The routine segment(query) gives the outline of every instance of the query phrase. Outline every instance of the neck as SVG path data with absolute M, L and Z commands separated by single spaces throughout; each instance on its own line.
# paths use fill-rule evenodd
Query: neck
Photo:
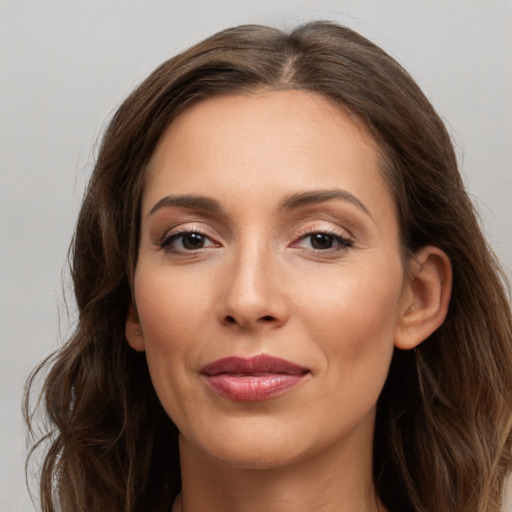
M 209 457 L 181 438 L 180 445 L 182 480 L 183 484 L 182 493 L 176 502 L 172 512 L 260 512 L 264 510 L 268 512 L 351 512 L 385 512 L 376 495 L 372 477 L 372 458 L 371 447 L 364 452 L 351 453 L 341 446 L 334 450 L 332 446 L 325 452 L 282 467 L 260 469 L 232 467 Z

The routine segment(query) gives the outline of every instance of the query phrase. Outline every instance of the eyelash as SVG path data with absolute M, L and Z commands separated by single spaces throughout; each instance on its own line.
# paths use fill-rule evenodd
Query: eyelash
M 182 239 L 182 246 L 183 244 L 183 239 L 188 235 L 196 235 L 200 236 L 203 240 L 207 240 L 212 241 L 210 237 L 204 233 L 197 229 L 191 229 L 172 233 L 165 237 L 163 241 L 159 244 L 160 248 L 167 252 L 179 255 L 196 252 L 205 248 L 204 246 L 196 249 L 186 249 L 188 248 L 178 249 L 174 248 L 172 244 L 177 240 Z M 214 246 L 216 244 L 214 243 L 206 247 Z
M 190 255 L 209 247 L 215 247 L 216 243 L 207 235 L 198 229 L 191 229 L 172 233 L 167 236 L 158 244 L 160 248 L 169 253 L 180 255 Z M 314 229 L 300 235 L 291 245 L 291 247 L 296 247 L 302 242 L 309 238 L 311 246 L 310 249 L 316 253 L 330 253 L 348 249 L 353 246 L 353 240 L 345 236 L 340 235 L 337 231 L 326 229 Z M 202 240 L 211 242 L 210 245 L 204 246 L 197 248 L 188 248 L 176 249 L 172 244 L 176 241 L 181 239 L 183 244 L 183 240 L 188 235 L 198 235 Z M 312 237 L 315 235 L 326 235 L 331 244 L 337 243 L 337 247 L 317 248 L 313 247 L 314 243 Z
M 334 230 L 324 229 L 315 229 L 302 234 L 298 239 L 299 242 L 306 240 L 308 238 L 310 238 L 310 244 L 313 244 L 312 237 L 315 235 L 327 235 L 330 239 L 332 243 L 337 243 L 338 247 L 330 247 L 322 249 L 316 248 L 312 246 L 311 249 L 317 253 L 322 253 L 333 252 L 337 251 L 344 250 L 353 246 L 353 240 L 345 236 L 341 235 Z M 297 245 L 297 242 L 295 242 L 291 245 L 293 246 Z

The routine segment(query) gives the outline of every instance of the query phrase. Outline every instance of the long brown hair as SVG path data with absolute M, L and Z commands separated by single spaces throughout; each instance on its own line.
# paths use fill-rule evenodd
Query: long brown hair
M 446 252 L 452 262 L 454 278 L 450 309 L 445 323 L 415 351 L 395 351 L 389 376 L 378 403 L 374 449 L 374 480 L 379 497 L 389 510 L 427 512 L 499 512 L 505 479 L 512 466 L 512 319 L 500 269 L 481 232 L 472 205 L 464 189 L 449 135 L 436 112 L 408 74 L 385 52 L 352 30 L 325 21 L 303 25 L 289 34 L 261 26 L 242 26 L 218 33 L 160 66 L 122 103 L 106 131 L 80 213 L 71 250 L 71 269 L 79 317 L 76 328 L 67 344 L 37 369 L 29 381 L 25 405 L 29 428 L 32 424 L 29 397 L 35 375 L 48 369 L 41 397 L 51 429 L 42 441 L 46 451 L 40 482 L 42 511 L 74 511 L 131 512 L 167 510 L 181 488 L 176 427 L 162 409 L 151 384 L 144 355 L 132 351 L 125 340 L 124 328 L 131 297 L 131 282 L 137 258 L 140 201 L 147 163 L 164 129 L 190 104 L 218 94 L 249 93 L 257 89 L 299 88 L 320 94 L 362 119 L 382 150 L 382 169 L 397 204 L 404 255 L 431 243 Z

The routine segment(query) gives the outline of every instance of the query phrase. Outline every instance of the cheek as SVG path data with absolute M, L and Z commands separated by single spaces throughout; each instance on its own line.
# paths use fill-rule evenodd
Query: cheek
M 187 382 L 187 374 L 194 362 L 194 352 L 197 348 L 201 326 L 205 325 L 206 318 L 211 314 L 210 302 L 204 288 L 198 286 L 189 279 L 181 279 L 179 273 L 169 273 L 168 269 L 146 270 L 141 264 L 135 276 L 135 297 L 139 319 L 144 337 L 146 357 L 153 385 L 163 405 L 171 416 L 179 409 L 183 408 L 182 401 L 185 395 L 176 393 L 176 389 L 182 389 Z
M 147 343 L 146 350 L 151 350 L 165 351 L 171 348 L 176 351 L 181 346 L 186 347 L 194 336 L 194 332 L 201 326 L 208 311 L 210 302 L 204 282 L 194 282 L 194 275 L 183 275 L 178 272 L 169 272 L 169 269 L 159 268 L 154 271 L 141 268 L 135 275 L 135 296 L 138 314 Z
M 315 337 L 331 368 L 335 368 L 348 379 L 348 374 L 362 378 L 373 373 L 381 381 L 385 380 L 393 351 L 395 328 L 398 316 L 403 278 L 403 274 L 400 262 L 388 261 L 373 266 L 369 264 L 351 268 L 335 269 L 330 278 L 323 281 L 306 282 L 305 288 L 296 295 L 304 297 L 300 307 L 302 318 L 311 337 Z
M 302 314 L 310 313 L 311 320 L 319 319 L 324 327 L 336 330 L 341 335 L 351 332 L 353 336 L 358 337 L 365 332 L 385 332 L 391 330 L 396 322 L 401 295 L 403 276 L 400 264 L 391 261 L 387 264 L 375 265 L 366 264 L 343 268 L 335 268 L 323 280 L 314 275 L 309 279 L 302 279 L 302 286 L 298 296 L 303 298 L 300 307 Z

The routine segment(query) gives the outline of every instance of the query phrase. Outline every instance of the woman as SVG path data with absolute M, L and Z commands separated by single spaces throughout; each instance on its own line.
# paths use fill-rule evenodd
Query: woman
M 512 379 L 512 321 L 499 267 L 482 235 L 460 177 L 449 136 L 435 111 L 406 72 L 379 48 L 347 28 L 324 22 L 306 24 L 288 35 L 266 27 L 244 26 L 223 31 L 163 64 L 123 102 L 107 129 L 81 210 L 72 247 L 72 274 L 80 317 L 73 337 L 53 358 L 43 391 L 45 408 L 53 426 L 41 478 L 42 510 L 209 511 L 500 511 L 505 479 L 511 467 Z

